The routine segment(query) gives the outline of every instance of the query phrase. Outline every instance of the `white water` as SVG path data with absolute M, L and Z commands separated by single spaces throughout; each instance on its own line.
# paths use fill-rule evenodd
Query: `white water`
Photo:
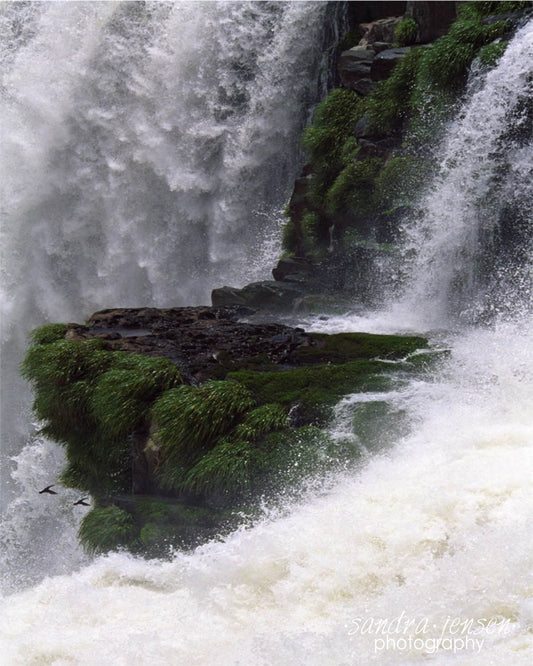
M 146 664 L 341 665 L 442 663 L 503 666 L 529 664 L 533 653 L 533 598 L 529 574 L 531 570 L 533 401 L 532 321 L 528 291 L 515 290 L 504 314 L 487 327 L 464 326 L 453 334 L 439 333 L 439 340 L 450 345 L 453 352 L 438 376 L 413 383 L 394 396 L 395 404 L 407 410 L 413 430 L 392 448 L 365 460 L 357 474 L 338 478 L 328 492 L 305 498 L 288 512 L 270 516 L 252 528 L 237 532 L 223 542 L 211 543 L 190 554 L 179 554 L 170 562 L 145 562 L 120 553 L 103 557 L 69 575 L 49 578 L 33 588 L 7 597 L 0 632 L 5 643 L 2 655 L 7 664 Z M 457 318 L 446 320 L 446 304 L 437 297 L 433 310 L 426 300 L 408 293 L 394 311 L 315 322 L 325 330 L 404 330 L 445 324 L 457 329 Z M 427 223 L 412 272 L 434 294 L 441 279 L 449 285 L 447 263 L 439 274 L 432 257 L 460 256 L 463 233 L 437 234 L 441 219 L 467 226 L 466 218 L 447 218 L 444 212 Z M 512 77 L 519 66 L 525 74 L 512 80 L 525 93 L 528 85 L 524 66 L 533 63 L 533 24 L 520 32 L 482 91 Z M 436 183 L 433 194 L 437 199 L 451 181 L 461 185 L 451 193 L 463 201 L 456 215 L 471 210 L 467 193 L 477 191 L 468 166 L 460 162 Z M 479 127 L 488 125 L 491 109 L 472 97 L 448 132 L 448 144 L 469 139 L 462 122 L 476 103 Z M 531 196 L 531 183 L 517 178 L 518 201 Z M 372 623 L 388 617 L 388 634 Z M 530 287 L 526 265 L 520 286 Z M 493 134 L 489 132 L 487 150 L 491 150 Z M 502 134 L 501 123 L 493 131 Z

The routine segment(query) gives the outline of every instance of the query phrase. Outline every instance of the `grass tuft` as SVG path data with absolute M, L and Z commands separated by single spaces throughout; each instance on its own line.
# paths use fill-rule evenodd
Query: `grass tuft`
M 93 508 L 82 520 L 78 534 L 81 543 L 90 553 L 103 553 L 123 547 L 132 547 L 138 536 L 138 531 L 132 515 L 126 511 L 116 506 L 110 506 L 103 508 Z

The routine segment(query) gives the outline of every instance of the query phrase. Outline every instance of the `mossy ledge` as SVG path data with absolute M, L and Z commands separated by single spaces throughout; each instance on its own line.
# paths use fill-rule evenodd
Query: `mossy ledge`
M 258 324 L 242 321 L 243 309 L 198 307 L 192 308 L 107 310 L 94 314 L 86 324 L 51 324 L 35 330 L 21 370 L 32 384 L 35 392 L 34 412 L 41 423 L 41 432 L 65 447 L 67 463 L 59 479 L 63 485 L 91 494 L 94 506 L 81 523 L 80 540 L 89 551 L 102 552 L 118 548 L 151 555 L 162 555 L 175 547 L 190 547 L 234 527 L 245 516 L 253 516 L 260 498 L 281 488 L 296 488 L 304 477 L 356 459 L 360 452 L 354 441 L 334 442 L 319 428 L 329 421 L 333 405 L 345 394 L 363 391 L 385 392 L 419 369 L 420 352 L 430 352 L 425 338 L 347 333 L 332 335 L 310 333 L 279 324 Z M 359 417 L 358 424 L 362 437 L 369 424 Z

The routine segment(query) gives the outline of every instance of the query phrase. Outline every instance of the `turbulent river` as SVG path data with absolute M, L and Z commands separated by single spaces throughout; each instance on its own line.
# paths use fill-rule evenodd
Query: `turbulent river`
M 208 301 L 209 290 L 225 282 L 238 285 L 267 274 L 276 255 L 282 209 L 299 168 L 298 135 L 326 84 L 327 66 L 322 56 L 339 20 L 340 3 L 17 3 L 1 9 L 5 31 L 3 101 L 3 249 L 3 483 L 2 664 L 151 665 L 295 665 L 328 666 L 379 664 L 529 664 L 532 655 L 533 602 L 531 586 L 533 387 L 531 247 L 522 247 L 519 258 L 498 252 L 488 279 L 478 281 L 479 254 L 492 246 L 504 203 L 513 200 L 516 219 L 531 224 L 533 190 L 531 137 L 524 138 L 524 101 L 532 96 L 533 23 L 521 27 L 495 69 L 474 79 L 437 152 L 437 176 L 419 202 L 420 216 L 406 221 L 401 284 L 378 311 L 299 321 L 315 331 L 422 332 L 451 353 L 436 371 L 383 398 L 405 412 L 410 428 L 389 446 L 367 453 L 357 470 L 338 474 L 289 503 L 268 507 L 258 523 L 167 561 L 148 561 L 120 553 L 89 560 L 76 544 L 79 517 L 67 497 L 54 511 L 35 491 L 55 477 L 63 463 L 60 447 L 31 435 L 30 395 L 16 373 L 29 329 L 46 321 L 81 320 L 93 310 L 113 306 L 197 304 Z M 344 429 L 353 397 L 340 402 L 332 431 Z

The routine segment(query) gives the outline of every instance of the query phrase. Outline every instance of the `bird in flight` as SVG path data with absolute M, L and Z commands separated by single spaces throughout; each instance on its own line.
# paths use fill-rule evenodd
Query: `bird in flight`
M 83 498 L 81 498 L 72 505 L 76 506 L 77 505 L 90 506 L 90 504 L 84 501 L 89 498 L 85 497 Z
M 56 484 L 51 484 L 39 492 L 39 494 L 47 493 L 50 494 L 57 494 L 57 492 L 50 489 Z

